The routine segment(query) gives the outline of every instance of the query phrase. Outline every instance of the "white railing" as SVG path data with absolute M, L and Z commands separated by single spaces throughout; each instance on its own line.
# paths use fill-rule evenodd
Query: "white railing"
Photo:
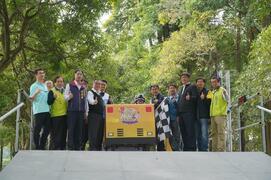
M 258 105 L 256 107 L 259 109 L 271 114 L 271 110 Z
M 16 112 L 16 125 L 15 142 L 15 153 L 17 153 L 19 149 L 19 130 L 21 115 L 21 108 L 26 104 L 22 102 L 21 101 L 21 96 L 23 95 L 31 102 L 29 98 L 29 96 L 24 90 L 20 89 L 21 90 L 18 90 L 17 102 L 17 106 L 16 106 L 9 111 L 5 114 L 0 117 L 0 123 L 4 122 L 4 120 L 8 118 L 11 115 Z M 33 121 L 32 108 L 32 104 L 31 107 L 31 115 L 30 132 L 30 150 L 32 149 L 33 135 Z
M 253 127 L 259 125 L 261 125 L 262 131 L 262 141 L 263 151 L 266 152 L 266 141 L 265 116 L 265 112 L 271 113 L 271 110 L 264 108 L 264 101 L 263 97 L 261 93 L 256 93 L 256 94 L 246 97 L 246 102 L 247 102 L 256 98 L 259 97 L 260 105 L 258 105 L 255 107 L 261 110 L 261 117 L 259 121 L 248 125 L 246 126 L 241 127 L 241 106 L 244 104 L 235 103 L 231 106 L 230 110 L 234 109 L 232 108 L 237 108 L 237 120 L 238 128 L 237 128 L 230 132 L 233 133 L 233 131 L 237 131 L 238 133 L 238 142 L 240 152 L 241 150 L 241 140 L 242 136 L 241 131 L 245 129 Z
M 21 103 L 19 104 L 5 114 L 0 117 L 0 123 L 5 122 L 3 121 L 7 118 L 19 109 L 25 105 L 24 103 Z

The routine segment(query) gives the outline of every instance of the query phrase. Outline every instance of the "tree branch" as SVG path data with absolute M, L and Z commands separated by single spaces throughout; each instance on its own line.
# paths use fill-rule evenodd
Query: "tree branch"
M 9 60 L 10 52 L 10 35 L 9 24 L 9 20 L 7 6 L 5 0 L 3 0 L 1 1 L 3 16 L 3 24 L 2 41 L 3 39 L 2 44 L 4 52 L 3 63 L 4 63 Z M 2 64 L 2 61 L 1 62 Z
M 23 65 L 24 69 L 32 74 L 34 74 L 34 71 L 31 70 L 27 68 L 27 57 L 24 49 L 22 49 L 22 55 Z
M 40 53 L 47 53 L 47 51 L 39 50 L 25 45 L 24 48 L 30 51 Z

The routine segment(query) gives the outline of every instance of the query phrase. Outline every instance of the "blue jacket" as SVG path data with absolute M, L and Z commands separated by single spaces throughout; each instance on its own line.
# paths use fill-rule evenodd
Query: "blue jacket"
M 68 85 L 70 86 L 70 90 L 73 95 L 73 98 L 68 101 L 68 111 L 74 111 L 85 112 L 86 106 L 86 98 L 87 92 L 84 86 L 81 87 L 79 91 L 78 87 L 74 84 L 76 83 L 72 82 Z
M 167 97 L 169 102 L 169 111 L 170 119 L 171 121 L 175 121 L 177 119 L 178 109 L 178 105 L 177 101 L 178 103 L 178 99 L 179 97 L 177 93 L 174 99 L 173 96 L 169 96 Z

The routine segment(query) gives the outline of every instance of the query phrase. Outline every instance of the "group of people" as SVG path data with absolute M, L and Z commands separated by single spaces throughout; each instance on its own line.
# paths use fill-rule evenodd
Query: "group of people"
M 50 133 L 50 138 L 49 149 L 56 150 L 85 150 L 87 141 L 89 144 L 89 150 L 93 150 L 98 151 L 102 150 L 102 144 L 104 135 L 105 123 L 105 105 L 113 103 L 108 93 L 106 93 L 107 84 L 107 80 L 94 80 L 92 88 L 88 88 L 88 83 L 81 70 L 74 71 L 74 79 L 65 85 L 63 76 L 58 76 L 52 81 L 45 81 L 45 70 L 36 68 L 35 73 L 36 81 L 30 86 L 30 99 L 32 100 L 33 112 L 35 118 L 34 129 L 34 142 L 36 149 L 42 150 L 46 149 L 47 140 Z M 228 95 L 225 89 L 220 86 L 220 79 L 215 76 L 211 78 L 212 91 L 206 88 L 206 80 L 201 77 L 197 78 L 195 84 L 190 83 L 190 74 L 185 72 L 180 75 L 180 78 L 182 86 L 178 89 L 177 85 L 172 83 L 168 85 L 168 95 L 166 98 L 160 93 L 159 86 L 155 84 L 150 87 L 150 92 L 152 96 L 150 103 L 154 104 L 154 108 L 157 108 L 164 99 L 168 99 L 170 123 L 170 128 L 172 132 L 170 143 L 172 150 L 177 151 L 209 151 L 209 123 L 211 122 L 212 151 L 225 151 L 225 128 L 227 112 L 227 103 L 229 99 Z M 146 103 L 143 95 L 139 95 L 135 99 L 134 103 L 139 104 Z M 157 141 L 157 151 L 165 151 L 164 142 Z
M 202 77 L 197 78 L 195 84 L 190 83 L 190 74 L 186 72 L 180 75 L 180 78 L 182 86 L 178 89 L 177 84 L 168 84 L 168 96 L 165 97 L 160 93 L 158 85 L 153 85 L 149 88 L 152 95 L 151 102 L 155 108 L 159 106 L 162 101 L 167 98 L 169 102 L 170 127 L 172 132 L 172 136 L 169 140 L 173 151 L 178 151 L 182 150 L 185 151 L 209 151 L 209 124 L 211 124 L 211 132 L 212 142 L 211 146 L 213 151 L 225 151 L 225 130 L 227 118 L 227 109 L 229 98 L 227 91 L 220 84 L 220 78 L 216 76 L 211 78 L 211 82 L 212 90 L 208 90 L 206 86 L 206 80 Z M 164 142 L 157 142 L 157 151 L 165 151 Z
M 48 137 L 50 133 L 49 149 L 56 150 L 66 150 L 66 146 L 68 150 L 84 150 L 86 147 L 86 143 L 89 142 L 89 150 L 101 150 L 104 132 L 105 120 L 105 115 L 104 108 L 106 104 L 112 104 L 109 94 L 105 92 L 107 87 L 107 80 L 94 80 L 92 89 L 88 91 L 88 83 L 81 70 L 76 70 L 74 74 L 74 79 L 65 85 L 63 76 L 57 76 L 53 82 L 49 81 L 45 81 L 45 71 L 42 69 L 36 69 L 35 72 L 36 82 L 31 85 L 30 90 L 30 99 L 32 100 L 33 112 L 35 118 L 34 129 L 34 143 L 37 150 L 44 150 L 46 147 Z

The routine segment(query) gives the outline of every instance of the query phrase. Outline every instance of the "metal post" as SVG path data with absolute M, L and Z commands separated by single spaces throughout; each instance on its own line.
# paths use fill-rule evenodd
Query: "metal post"
M 239 150 L 241 153 L 242 149 L 242 129 L 240 129 L 241 127 L 241 108 L 242 107 L 238 106 L 237 111 L 237 116 L 238 130 L 239 128 L 238 133 L 238 144 Z
M 227 133 L 228 139 L 227 137 L 228 142 L 228 145 L 227 150 L 230 152 L 232 152 L 232 115 L 230 110 L 227 116 Z M 228 69 L 225 73 L 225 83 L 226 89 L 228 93 L 229 98 L 228 105 L 229 109 L 232 105 L 231 104 L 231 92 L 230 88 L 231 90 L 230 81 L 230 72 Z
M 17 153 L 19 149 L 19 131 L 20 115 L 20 108 L 17 109 L 16 120 L 16 129 L 15 144 L 15 153 Z M 17 102 L 17 106 L 21 101 L 21 90 L 18 90 Z
M 32 150 L 33 140 L 33 111 L 32 102 L 29 97 L 29 95 L 25 92 L 27 91 L 22 90 L 24 91 L 22 91 L 25 97 L 29 100 L 30 104 L 30 118 L 29 133 L 29 150 Z
M 263 152 L 266 152 L 266 136 L 265 129 L 266 131 L 265 126 L 265 113 L 263 109 L 261 109 L 261 117 L 262 133 L 262 140 L 263 148 Z M 263 108 L 264 106 L 264 100 L 262 95 L 261 93 L 260 99 L 260 103 Z
M 30 132 L 30 140 L 29 149 L 32 150 L 33 140 L 33 113 L 32 104 L 31 102 L 31 109 L 30 107 L 31 111 L 30 109 L 31 113 L 30 111 L 31 115 L 30 119 L 31 117 L 30 122 L 30 127 L 29 132 L 30 130 L 29 134 Z

